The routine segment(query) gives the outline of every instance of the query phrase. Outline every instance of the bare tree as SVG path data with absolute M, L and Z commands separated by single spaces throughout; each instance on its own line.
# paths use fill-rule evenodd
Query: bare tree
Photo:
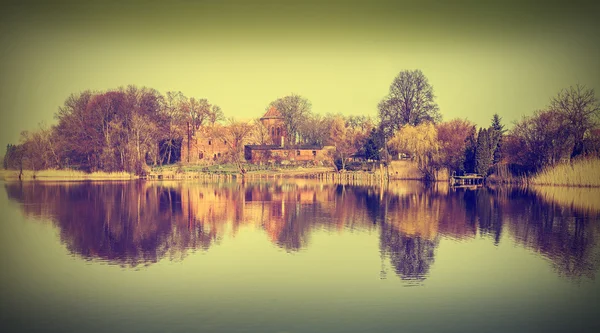
M 264 145 L 269 144 L 273 144 L 269 130 L 260 120 L 261 119 L 255 119 L 253 122 L 252 141 L 257 144 Z
M 378 105 L 380 119 L 382 128 L 386 137 L 388 138 L 392 137 L 394 133 L 406 124 L 415 126 L 425 121 L 437 123 L 441 120 L 441 116 L 439 112 L 439 108 L 435 100 L 433 89 L 425 75 L 419 70 L 405 70 L 398 74 L 390 86 L 389 93 Z
M 60 159 L 56 137 L 57 137 L 55 127 L 48 127 L 45 122 L 39 124 L 38 134 L 43 145 L 46 148 L 44 152 L 44 159 L 46 160 L 47 166 L 60 167 Z
M 197 130 L 208 120 L 210 120 L 211 116 L 211 105 L 209 104 L 207 99 L 196 99 L 192 97 L 185 101 L 183 106 L 184 110 L 187 114 L 190 124 L 191 131 L 191 135 L 194 135 Z
M 228 123 L 226 126 L 217 125 L 212 127 L 212 133 L 213 137 L 223 140 L 226 144 L 233 163 L 234 163 L 242 175 L 246 172 L 243 166 L 243 153 L 244 145 L 251 137 L 254 126 L 250 123 L 235 120 L 234 118 L 229 118 Z
M 309 114 L 300 124 L 298 130 L 298 136 L 301 142 L 305 144 L 322 146 L 326 144 L 330 141 L 330 135 L 329 131 L 334 116 L 329 115 L 325 117 L 323 117 L 317 114 Z
M 578 85 L 574 87 L 570 87 L 559 92 L 557 96 L 552 99 L 550 103 L 550 110 L 555 111 L 563 115 L 566 121 L 566 129 L 572 137 L 575 144 L 570 157 L 576 156 L 582 153 L 584 149 L 584 142 L 585 136 L 590 134 L 590 131 L 598 125 L 598 121 L 600 117 L 600 104 L 596 98 L 593 89 L 588 89 L 584 86 Z
M 293 94 L 278 99 L 272 102 L 267 106 L 266 110 L 268 110 L 272 107 L 275 107 L 279 112 L 283 118 L 287 131 L 289 140 L 292 144 L 296 144 L 300 129 L 302 124 L 311 112 L 311 104 L 308 99 L 298 95 Z
M 222 121 L 226 119 L 223 112 L 220 106 L 216 105 L 213 105 L 210 110 L 208 114 L 208 119 L 211 125 L 214 126 L 218 121 Z
M 523 166 L 530 170 L 534 171 L 569 158 L 573 150 L 574 144 L 573 136 L 566 129 L 568 122 L 563 114 L 559 112 L 550 110 L 537 111 L 531 116 L 524 116 L 522 120 L 515 124 L 509 133 L 510 140 L 506 145 L 505 152 L 509 155 L 509 159 L 512 163 Z
M 171 163 L 173 153 L 177 150 L 177 144 L 180 143 L 184 135 L 183 126 L 186 117 L 185 116 L 182 107 L 186 99 L 184 95 L 180 91 L 176 92 L 167 92 L 162 104 L 161 110 L 162 120 L 162 126 L 161 131 L 163 136 L 162 139 L 162 143 L 160 148 L 162 152 L 160 159 L 161 165 L 164 160 L 167 164 Z
M 338 161 L 339 159 L 340 167 L 338 171 L 346 169 L 346 161 L 351 154 L 355 152 L 354 148 L 352 144 L 353 139 L 352 135 L 352 131 L 347 128 L 347 124 L 345 119 L 340 115 L 338 115 L 333 117 L 329 127 L 330 129 L 330 139 L 336 149 L 335 153 L 335 157 Z

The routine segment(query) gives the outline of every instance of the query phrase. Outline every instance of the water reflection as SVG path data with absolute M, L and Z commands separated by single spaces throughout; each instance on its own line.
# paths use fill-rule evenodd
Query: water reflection
M 558 273 L 571 277 L 585 276 L 593 278 L 600 264 L 600 254 L 598 250 L 599 224 L 598 211 L 591 210 L 589 206 L 583 207 L 561 205 L 555 201 L 544 201 L 547 194 L 536 189 L 534 199 L 530 199 L 523 191 L 515 190 L 507 194 L 509 199 L 503 202 L 504 210 L 510 210 L 510 216 L 504 221 L 510 225 L 510 232 L 515 240 L 533 250 L 542 254 L 551 260 Z
M 566 205 L 548 198 L 548 194 L 522 189 L 450 189 L 446 184 L 394 183 L 387 188 L 348 186 L 307 181 L 284 181 L 268 183 L 239 183 L 209 184 L 169 182 L 77 183 L 6 183 L 5 188 L 10 199 L 17 201 L 26 216 L 52 222 L 59 228 L 61 240 L 72 254 L 91 260 L 98 260 L 127 267 L 151 264 L 162 259 L 181 260 L 189 251 L 208 250 L 229 236 L 242 232 L 242 226 L 262 230 L 273 244 L 287 251 L 299 251 L 310 247 L 311 234 L 321 230 L 342 233 L 347 230 L 374 231 L 379 235 L 380 256 L 401 279 L 418 282 L 426 279 L 434 263 L 436 252 L 441 239 L 465 241 L 479 236 L 488 239 L 496 245 L 508 239 L 539 253 L 549 259 L 560 274 L 573 278 L 581 276 L 593 277 L 600 266 L 597 242 L 599 235 L 599 209 L 593 206 Z

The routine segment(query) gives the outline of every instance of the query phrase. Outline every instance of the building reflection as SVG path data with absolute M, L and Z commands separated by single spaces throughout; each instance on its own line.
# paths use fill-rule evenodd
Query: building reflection
M 378 233 L 380 257 L 400 279 L 422 281 L 429 275 L 441 238 L 464 240 L 480 236 L 498 245 L 505 236 L 549 259 L 559 273 L 569 277 L 592 276 L 600 268 L 597 241 L 599 236 L 598 211 L 587 206 L 581 209 L 547 199 L 548 195 L 527 190 L 487 189 L 451 189 L 444 183 L 429 185 L 420 182 L 393 183 L 386 187 L 351 186 L 305 180 L 275 182 L 206 184 L 178 182 L 42 183 L 4 183 L 9 198 L 20 203 L 25 216 L 52 221 L 58 228 L 61 240 L 71 253 L 89 260 L 99 260 L 128 267 L 151 264 L 163 259 L 180 260 L 192 251 L 207 250 L 227 237 L 249 228 L 262 230 L 273 245 L 291 253 L 310 247 L 311 234 L 320 230 L 342 233 L 348 230 L 367 230 Z

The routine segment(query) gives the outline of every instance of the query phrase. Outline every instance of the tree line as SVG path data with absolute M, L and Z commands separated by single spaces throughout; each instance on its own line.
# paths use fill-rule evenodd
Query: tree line
M 147 171 L 148 167 L 174 163 L 186 159 L 181 154 L 182 143 L 198 134 L 221 139 L 227 143 L 228 152 L 218 162 L 236 163 L 241 171 L 243 161 L 243 147 L 247 144 L 272 144 L 268 129 L 257 119 L 251 122 L 247 122 L 225 117 L 221 108 L 204 98 L 187 97 L 180 92 L 170 91 L 163 95 L 154 88 L 130 86 L 102 92 L 87 91 L 70 95 L 55 114 L 57 124 L 50 126 L 41 123 L 37 130 L 22 132 L 19 144 L 8 144 L 3 161 L 4 169 L 30 170 L 55 169 L 74 169 L 88 171 L 123 171 L 141 174 Z M 274 106 L 280 111 L 291 140 L 290 144 L 307 145 L 335 145 L 344 157 L 356 149 L 367 132 L 375 126 L 375 121 L 367 116 L 348 116 L 329 114 L 323 116 L 313 113 L 310 102 L 305 98 L 297 95 L 291 95 L 275 100 L 267 105 L 267 109 Z
M 20 143 L 15 145 L 8 145 L 3 166 L 8 169 L 79 169 L 91 172 L 99 170 L 141 172 L 147 164 L 157 165 L 178 160 L 185 127 L 190 127 L 193 131 L 206 123 L 215 123 L 223 118 L 223 111 L 216 105 L 212 105 L 205 99 L 186 98 L 181 92 L 167 92 L 164 96 L 154 89 L 130 86 L 123 88 L 101 92 L 86 91 L 70 95 L 55 115 L 57 124 L 50 127 L 43 125 L 36 131 L 22 132 Z
M 420 70 L 401 72 L 392 82 L 388 95 L 379 103 L 379 139 L 372 142 L 379 143 L 380 150 L 386 155 L 385 160 L 389 160 L 389 154 L 404 153 L 408 154 L 416 161 L 425 178 L 434 179 L 437 171 L 443 168 L 460 174 L 475 173 L 486 176 L 499 170 L 501 166 L 513 174 L 534 173 L 546 167 L 581 157 L 598 157 L 600 153 L 600 105 L 593 90 L 580 85 L 561 90 L 550 102 L 544 110 L 540 110 L 515 122 L 510 131 L 506 129 L 499 114 L 494 114 L 488 127 L 477 129 L 476 125 L 465 119 L 455 119 L 442 123 L 432 86 Z
M 345 169 L 350 156 L 387 163 L 394 157 L 403 154 L 414 160 L 427 179 L 434 179 L 437 171 L 444 168 L 457 173 L 476 173 L 486 176 L 504 166 L 516 173 L 531 173 L 560 162 L 583 156 L 597 156 L 600 151 L 600 106 L 593 90 L 582 86 L 568 87 L 552 98 L 547 108 L 523 117 L 507 131 L 500 115 L 494 114 L 488 127 L 479 128 L 468 119 L 454 119 L 443 122 L 432 85 L 420 70 L 407 70 L 399 73 L 390 85 L 389 93 L 378 103 L 378 118 L 313 113 L 310 101 L 304 97 L 294 94 L 279 98 L 267 104 L 265 110 L 275 107 L 282 116 L 289 145 L 335 145 L 335 155 L 332 159 L 338 169 Z M 185 97 L 181 92 L 168 92 L 164 95 L 151 88 L 130 86 L 101 92 L 86 91 L 70 95 L 55 115 L 57 122 L 54 126 L 41 125 L 37 131 L 23 132 L 19 144 L 8 145 L 3 161 L 6 169 L 76 169 L 88 171 L 122 171 L 142 173 L 149 167 L 182 161 L 181 143 L 200 132 L 228 143 L 229 153 L 219 162 L 234 162 L 242 170 L 243 146 L 247 144 L 273 144 L 269 130 L 257 119 L 252 122 L 245 122 L 225 117 L 223 109 L 204 98 Z

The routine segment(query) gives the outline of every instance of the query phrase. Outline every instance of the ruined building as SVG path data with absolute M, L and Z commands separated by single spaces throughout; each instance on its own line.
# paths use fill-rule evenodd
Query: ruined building
M 245 145 L 244 156 L 247 161 L 254 164 L 273 163 L 278 163 L 286 161 L 289 163 L 306 162 L 311 161 L 322 163 L 330 160 L 335 147 L 325 147 L 314 145 L 297 145 L 293 144 L 293 140 L 288 136 L 283 118 L 276 108 L 271 107 L 260 120 L 261 122 L 269 132 L 271 144 L 253 145 Z
M 266 144 L 252 144 L 244 146 L 244 157 L 247 162 L 258 164 L 273 163 L 305 163 L 312 161 L 316 164 L 329 163 L 333 154 L 335 147 L 311 145 L 295 145 L 287 133 L 285 123 L 283 118 L 277 109 L 272 107 L 259 119 L 268 131 L 269 135 Z M 231 150 L 226 139 L 214 137 L 208 128 L 201 127 L 192 134 L 190 130 L 181 144 L 181 162 L 188 164 L 195 164 L 206 165 L 222 163 L 226 160 L 227 155 Z
M 194 164 L 200 164 L 207 165 L 219 163 L 226 155 L 229 150 L 226 139 L 216 138 L 212 136 L 210 131 L 204 127 L 200 127 L 192 136 L 191 134 L 183 140 L 181 150 L 181 160 L 183 163 Z

